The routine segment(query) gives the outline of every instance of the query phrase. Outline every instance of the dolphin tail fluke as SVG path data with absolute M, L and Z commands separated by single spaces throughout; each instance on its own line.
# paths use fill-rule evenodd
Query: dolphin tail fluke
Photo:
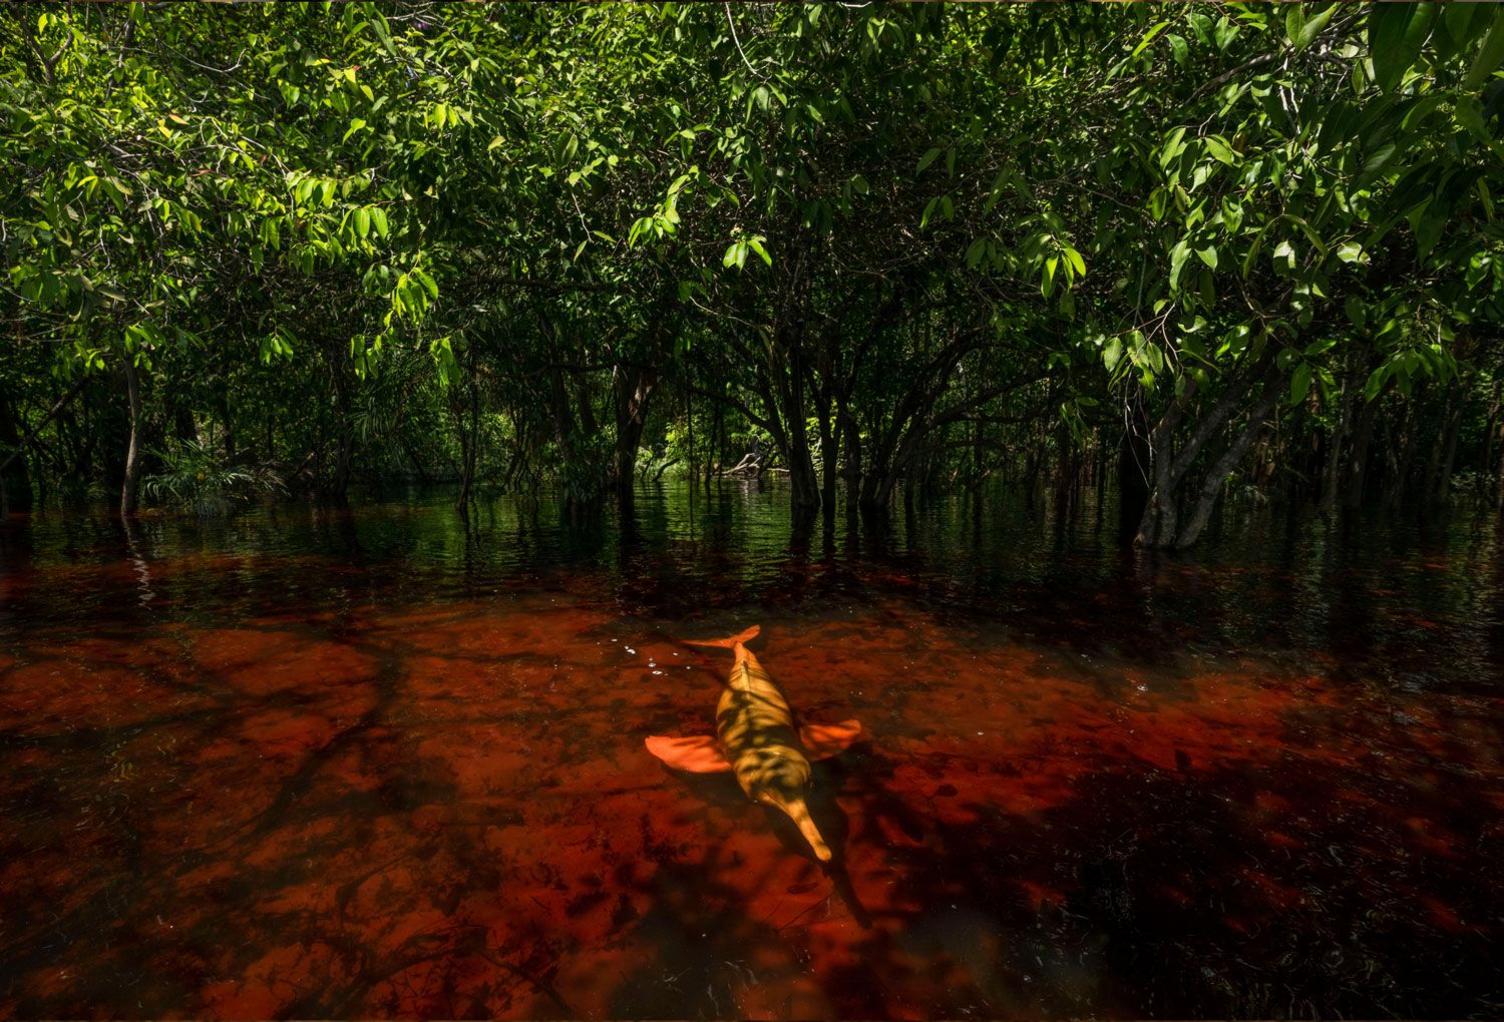
M 760 626 L 754 625 L 741 632 L 725 638 L 694 640 L 683 640 L 689 644 L 698 646 L 731 649 L 755 639 L 760 633 Z

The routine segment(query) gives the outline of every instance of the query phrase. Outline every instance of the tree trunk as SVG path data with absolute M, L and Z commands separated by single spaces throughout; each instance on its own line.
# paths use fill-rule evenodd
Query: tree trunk
M 1330 439 L 1325 462 L 1320 507 L 1323 511 L 1330 511 L 1336 504 L 1341 485 L 1342 454 L 1348 445 L 1348 438 L 1352 430 L 1353 408 L 1360 382 L 1349 374 L 1344 377 L 1340 400 L 1340 409 L 1337 422 Z
M 632 502 L 637 456 L 645 424 L 647 406 L 659 379 L 655 369 L 640 367 L 626 367 L 619 365 L 613 369 L 613 387 L 616 430 L 615 443 L 615 482 L 619 500 L 625 506 Z
M 711 491 L 713 477 L 723 456 L 725 438 L 724 421 L 724 405 L 719 401 L 714 401 L 713 418 L 704 471 L 704 486 L 707 498 Z
M 1418 441 L 1419 425 L 1417 412 L 1419 392 L 1417 390 L 1405 403 L 1405 415 L 1398 433 L 1386 446 L 1391 453 L 1391 471 L 1385 482 L 1383 505 L 1387 510 L 1398 506 L 1402 499 L 1412 471 Z
M 1486 478 L 1493 467 L 1493 449 L 1498 429 L 1501 406 L 1501 391 L 1504 391 L 1504 379 L 1495 379 L 1493 391 L 1483 436 L 1483 444 L 1482 455 L 1479 462 L 1479 493 L 1483 492 Z
M 1381 395 L 1376 395 L 1372 400 L 1365 400 L 1359 412 L 1347 460 L 1347 475 L 1343 498 L 1343 506 L 1350 510 L 1360 507 L 1364 498 L 1370 444 Z
M 0 457 L 4 457 L 4 463 L 0 467 L 0 516 L 12 510 L 26 511 L 31 507 L 32 491 L 28 464 L 24 449 L 25 442 L 17 415 L 8 394 L 0 390 Z
M 325 360 L 329 374 L 333 400 L 335 453 L 332 473 L 323 484 L 325 499 L 337 506 L 344 506 L 348 499 L 348 488 L 351 476 L 355 439 L 352 407 L 353 403 L 354 368 L 348 343 L 329 342 L 324 349 Z M 226 443 L 229 443 L 228 423 L 226 421 Z
M 1119 537 L 1126 544 L 1135 541 L 1145 546 L 1155 546 L 1163 512 L 1151 514 L 1151 499 L 1155 492 L 1167 494 L 1171 451 L 1167 448 L 1160 448 L 1157 462 L 1141 399 L 1135 397 L 1126 411 L 1127 420 L 1119 442 L 1118 466 L 1119 514 Z M 1167 414 L 1155 431 L 1162 439 L 1173 426 Z M 1151 470 L 1163 488 L 1149 484 Z
M 460 492 L 457 499 L 457 507 L 462 511 L 467 509 L 471 499 L 478 458 L 479 400 L 474 349 L 473 344 L 468 346 L 467 385 L 467 407 L 462 407 L 455 412 L 461 445 L 461 467 Z
M 789 467 L 791 488 L 791 501 L 796 515 L 809 516 L 820 508 L 820 490 L 809 441 L 803 375 L 802 355 L 796 343 L 789 350 L 791 364 L 787 373 L 780 381 L 779 395 L 786 439 L 784 454 Z
M 1193 377 L 1155 429 L 1155 482 L 1137 541 L 1140 545 L 1166 547 L 1177 543 L 1180 485 L 1195 460 L 1211 437 L 1223 426 L 1261 378 L 1267 388 L 1271 388 L 1278 374 L 1272 345 L 1246 371 L 1229 380 L 1223 393 L 1199 421 L 1184 446 L 1170 458 L 1169 444 L 1176 426 L 1197 389 Z
M 1433 502 L 1442 503 L 1448 496 L 1455 459 L 1464 401 L 1463 396 L 1464 391 L 1460 382 L 1455 379 L 1449 389 L 1443 412 L 1439 435 L 1440 455 L 1436 469 L 1429 483 L 1429 497 Z
M 1120 471 L 1137 471 L 1141 481 L 1133 484 L 1147 486 L 1147 495 L 1140 501 L 1135 493 L 1135 503 L 1143 508 L 1135 542 L 1139 545 L 1150 547 L 1169 544 L 1176 531 L 1176 489 L 1180 478 L 1175 471 L 1177 462 L 1173 446 L 1174 433 L 1200 386 L 1195 377 L 1189 377 L 1152 432 L 1148 433 L 1141 397 L 1137 402 L 1131 430 L 1138 435 L 1124 452 L 1133 456 L 1133 465 L 1120 461 Z M 1205 439 L 1199 431 L 1193 441 L 1196 450 Z M 1120 488 L 1128 484 L 1120 481 Z
M 849 501 L 853 506 L 857 503 L 862 476 L 860 431 L 855 419 L 851 414 L 847 400 L 841 397 L 837 402 L 837 421 L 841 435 L 842 461 L 841 473 L 846 483 Z
M 1496 471 L 1496 502 L 1499 509 L 1504 512 L 1504 443 L 1501 443 L 1498 463 Z
M 121 493 L 120 512 L 123 517 L 133 516 L 138 509 L 140 474 L 141 399 L 138 372 L 133 357 L 127 354 L 124 361 L 129 409 L 129 431 Z
M 1238 435 L 1214 464 L 1203 481 L 1192 516 L 1174 542 L 1177 549 L 1186 549 L 1197 541 L 1207 525 L 1228 476 L 1244 456 L 1262 428 L 1275 405 L 1281 392 L 1273 379 L 1265 383 L 1265 393 L 1250 413 L 1248 421 Z
M 821 505 L 824 509 L 826 529 L 833 529 L 835 524 L 838 465 L 837 436 L 835 427 L 828 409 L 819 418 L 819 425 L 821 452 Z

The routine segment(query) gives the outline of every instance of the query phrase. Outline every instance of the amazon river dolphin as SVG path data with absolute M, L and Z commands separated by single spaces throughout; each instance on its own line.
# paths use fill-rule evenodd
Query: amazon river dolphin
M 745 645 L 761 632 L 757 625 L 722 640 L 687 640 L 694 645 L 731 649 L 734 659 L 726 687 L 719 700 L 716 719 L 717 738 L 648 736 L 646 749 L 673 769 L 697 773 L 733 771 L 740 786 L 753 801 L 778 808 L 792 819 L 820 861 L 829 862 L 833 856 L 810 815 L 805 796 L 811 777 L 810 760 L 832 757 L 850 746 L 862 733 L 858 721 L 797 726 L 786 697 Z

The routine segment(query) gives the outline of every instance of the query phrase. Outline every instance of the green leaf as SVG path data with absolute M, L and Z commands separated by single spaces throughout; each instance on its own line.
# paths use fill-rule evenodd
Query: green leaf
M 1399 148 L 1392 142 L 1380 146 L 1371 153 L 1366 160 L 1360 176 L 1360 180 L 1367 181 L 1377 177 L 1384 170 L 1397 154 Z
M 1084 276 L 1086 272 L 1086 265 L 1082 256 L 1075 248 L 1068 246 L 1064 246 L 1064 253 L 1072 268 L 1077 276 Z
M 1214 41 L 1219 51 L 1226 51 L 1240 31 L 1240 27 L 1225 15 L 1219 19 L 1214 30 Z
M 1188 44 L 1184 37 L 1176 34 L 1168 34 L 1166 38 L 1171 47 L 1172 57 L 1178 66 L 1185 66 L 1188 60 L 1189 52 Z
M 1305 49 L 1315 40 L 1330 21 L 1337 9 L 1337 4 L 1329 4 L 1323 9 L 1309 18 L 1305 17 L 1304 5 L 1300 3 L 1291 3 L 1287 15 L 1286 28 L 1294 49 L 1298 52 Z M 1292 23 L 1296 18 L 1296 11 L 1299 11 L 1299 24 L 1292 29 Z
M 1172 291 L 1176 290 L 1183 267 L 1190 254 L 1190 249 L 1183 239 L 1172 248 L 1171 255 L 1169 286 Z
M 1398 85 L 1406 72 L 1415 62 L 1429 34 L 1436 11 L 1435 4 L 1405 3 L 1375 3 L 1369 6 L 1368 42 L 1376 80 L 1383 92 L 1392 92 Z
M 1287 38 L 1297 50 L 1302 48 L 1298 42 L 1306 21 L 1304 7 L 1299 2 L 1286 5 L 1285 33 Z
M 760 235 L 748 239 L 747 244 L 767 265 L 771 266 L 772 262 L 771 257 L 763 245 L 763 239 Z
M 1308 363 L 1302 362 L 1295 368 L 1290 385 L 1290 405 L 1297 405 L 1303 401 L 1309 392 L 1312 375 L 1312 366 Z
M 1109 372 L 1113 371 L 1121 360 L 1123 353 L 1123 343 L 1119 337 L 1112 337 L 1103 348 L 1103 359 L 1105 367 Z
M 1209 246 L 1196 251 L 1197 255 L 1208 268 L 1215 270 L 1218 264 L 1218 253 L 1215 246 Z
M 1182 153 L 1185 147 L 1183 141 L 1187 129 L 1183 126 L 1175 129 L 1167 139 L 1161 151 L 1159 162 L 1160 168 L 1167 168 L 1170 163 Z
M 1235 154 L 1229 145 L 1220 137 L 1214 135 L 1205 137 L 1203 141 L 1209 153 L 1220 162 L 1231 167 L 1235 162 Z
M 921 173 L 939 157 L 942 151 L 940 148 L 932 147 L 921 156 L 916 166 L 916 173 Z
M 1130 59 L 1139 56 L 1168 25 L 1169 21 L 1161 21 L 1149 29 L 1137 45 L 1130 55 Z
M 1493 71 L 1504 59 L 1504 13 L 1493 7 L 1494 21 L 1470 69 L 1462 87 L 1469 90 L 1478 88 Z
M 979 237 L 972 242 L 965 253 L 965 263 L 968 269 L 977 269 L 986 249 L 986 239 Z
M 1296 258 L 1294 249 L 1288 240 L 1282 240 L 1277 246 L 1272 254 L 1272 258 L 1277 268 L 1293 270 Z
M 1152 217 L 1156 221 L 1162 219 L 1167 209 L 1168 193 L 1163 187 L 1157 187 L 1151 193 L 1149 199 L 1149 210 Z

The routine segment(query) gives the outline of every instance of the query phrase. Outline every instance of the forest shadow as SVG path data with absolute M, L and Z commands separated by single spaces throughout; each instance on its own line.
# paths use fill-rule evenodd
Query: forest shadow
M 905 836 L 883 852 L 903 879 L 903 905 L 858 945 L 861 968 L 831 980 L 831 990 L 869 988 L 887 977 L 951 966 L 937 1009 L 945 1013 L 1070 1015 L 1084 1012 L 1166 1017 L 1465 1016 L 1493 1011 L 1503 979 L 1489 923 L 1504 906 L 1504 884 L 1478 873 L 1488 840 L 1469 787 L 1422 782 L 1361 797 L 1366 778 L 1346 771 L 1293 773 L 1229 768 L 1107 769 L 1080 776 L 1071 800 L 1033 814 L 1002 813 L 985 802 L 967 802 L 930 814 L 893 790 L 893 762 L 877 757 L 866 763 L 848 800 L 860 803 L 857 849 L 886 829 Z

